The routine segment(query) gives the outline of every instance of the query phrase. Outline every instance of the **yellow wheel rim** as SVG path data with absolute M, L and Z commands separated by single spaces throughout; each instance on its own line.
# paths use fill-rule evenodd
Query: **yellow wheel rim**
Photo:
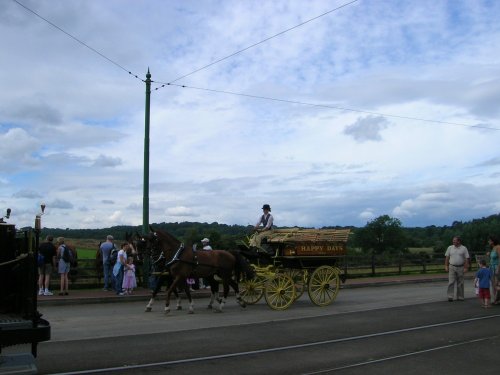
M 292 304 L 295 299 L 295 289 L 294 282 L 290 276 L 285 274 L 277 274 L 276 276 L 268 280 L 265 287 L 265 291 L 264 295 L 267 303 L 272 309 L 277 310 L 285 310 Z
M 340 284 L 339 269 L 329 266 L 321 266 L 312 273 L 309 280 L 308 289 L 308 293 L 310 298 L 313 303 L 319 306 L 326 306 L 330 304 L 335 300 L 340 288 Z
M 258 302 L 262 297 L 264 293 L 264 287 L 265 279 L 258 276 L 254 278 L 249 280 L 242 280 L 239 285 L 240 296 L 245 303 L 250 305 Z

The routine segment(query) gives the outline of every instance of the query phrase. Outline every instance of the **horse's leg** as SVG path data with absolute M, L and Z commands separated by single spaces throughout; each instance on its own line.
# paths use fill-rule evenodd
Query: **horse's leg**
M 181 298 L 178 292 L 177 288 L 178 287 L 174 288 L 173 292 L 176 298 L 177 302 L 176 306 L 176 310 L 182 310 L 181 302 Z M 169 277 L 170 285 L 171 285 L 173 279 L 171 278 L 173 277 Z
M 176 297 L 177 301 L 176 310 L 182 310 L 181 302 L 181 298 L 178 292 L 176 291 L 178 290 L 174 290 L 174 294 Z
M 209 304 L 207 307 L 208 309 L 212 309 L 213 308 L 213 304 L 216 299 L 218 300 L 219 285 L 218 281 L 214 280 L 216 279 L 212 277 L 208 278 L 206 278 L 206 281 L 209 283 L 211 291 L 211 295 Z
M 164 281 L 165 281 L 165 276 L 159 276 L 155 287 L 152 293 L 152 296 L 149 301 L 147 305 L 145 310 L 146 312 L 150 312 L 152 311 L 152 307 L 154 303 L 156 295 L 158 294 L 161 289 L 162 286 Z
M 190 287 L 185 280 L 184 285 L 184 290 L 188 299 L 189 303 L 188 314 L 193 314 L 194 312 L 194 306 L 193 308 L 194 303 L 192 298 L 191 296 Z
M 177 286 L 178 282 L 179 284 L 180 277 L 178 276 L 176 276 L 169 288 L 168 287 L 165 304 L 165 310 L 164 308 L 165 314 L 169 314 L 170 312 L 170 308 L 169 303 L 170 305 L 170 299 L 172 292 L 173 291 L 174 291 Z
M 239 289 L 238 284 L 235 280 L 231 278 L 229 281 L 230 286 L 232 287 L 235 293 L 236 298 L 237 302 L 241 307 L 246 308 L 246 304 L 242 299 L 239 293 Z
M 227 277 L 224 277 L 223 282 L 223 296 L 221 300 L 220 298 L 219 311 L 220 312 L 224 311 L 223 310 L 223 308 L 226 302 L 227 297 L 229 293 L 229 283 Z

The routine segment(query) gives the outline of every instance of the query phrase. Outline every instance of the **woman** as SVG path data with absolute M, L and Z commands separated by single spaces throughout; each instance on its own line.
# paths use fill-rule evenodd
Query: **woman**
M 489 256 L 489 263 L 491 272 L 493 276 L 492 281 L 492 287 L 493 291 L 492 298 L 492 304 L 496 304 L 500 303 L 497 299 L 497 287 L 499 272 L 500 248 L 499 241 L 496 236 L 490 236 L 488 240 L 489 246 L 491 247 L 491 251 L 486 254 Z
M 68 276 L 70 269 L 70 261 L 64 261 L 69 258 L 64 253 L 72 251 L 64 244 L 65 241 L 63 237 L 59 237 L 57 240 L 58 245 L 57 254 L 57 258 L 59 262 L 58 265 L 58 272 L 60 275 L 60 290 L 59 294 L 60 296 L 64 295 L 68 295 Z

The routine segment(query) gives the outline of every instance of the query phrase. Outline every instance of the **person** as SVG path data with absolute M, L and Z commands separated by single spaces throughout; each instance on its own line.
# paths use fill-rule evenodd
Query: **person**
M 213 250 L 210 244 L 209 245 L 210 240 L 206 237 L 201 240 L 202 246 L 202 250 L 209 251 Z M 209 284 L 207 279 L 204 278 L 200 278 L 199 281 L 199 288 L 203 288 L 206 289 L 210 288 Z
M 269 236 L 272 232 L 272 228 L 274 219 L 271 213 L 271 208 L 269 204 L 264 204 L 262 208 L 263 213 L 253 228 L 256 233 L 250 238 L 250 248 L 261 249 L 261 243 L 263 239 Z
M 124 272 L 124 267 L 127 262 L 127 249 L 129 245 L 126 243 L 122 244 L 117 256 L 117 260 L 113 268 L 113 274 L 115 282 L 115 291 L 117 295 L 124 295 L 122 288 Z
M 500 303 L 496 298 L 498 293 L 497 285 L 499 280 L 499 270 L 500 250 L 499 239 L 495 236 L 489 236 L 488 241 L 491 250 L 485 255 L 489 256 L 489 267 L 491 271 L 492 275 L 492 303 L 496 305 L 496 304 Z
M 112 235 L 108 235 L 105 242 L 100 245 L 100 250 L 102 255 L 103 269 L 104 286 L 103 291 L 109 291 L 111 287 L 112 281 L 112 266 L 110 260 L 110 255 L 112 251 L 115 247 L 114 243 L 114 239 Z
M 447 249 L 445 255 L 445 269 L 448 273 L 448 290 L 447 288 L 448 301 L 451 302 L 454 300 L 455 289 L 456 287 L 456 299 L 459 301 L 464 301 L 464 273 L 468 271 L 470 258 L 469 253 L 467 248 L 461 244 L 461 238 L 458 236 L 454 236 L 451 244 Z
M 202 250 L 204 250 L 208 251 L 212 250 L 212 248 L 209 243 L 211 241 L 206 237 L 201 240 L 201 242 L 203 247 Z
M 483 307 L 487 308 L 491 307 L 490 302 L 491 297 L 490 290 L 490 286 L 492 279 L 492 274 L 491 269 L 486 266 L 486 260 L 482 259 L 480 261 L 480 269 L 476 272 L 476 277 L 478 281 L 479 289 L 479 297 L 481 301 Z
M 48 235 L 45 242 L 41 243 L 39 247 L 39 253 L 44 257 L 43 265 L 38 268 L 39 273 L 39 277 L 38 281 L 39 289 L 38 295 L 50 296 L 54 294 L 49 290 L 50 278 L 53 269 L 55 269 L 56 264 L 56 258 L 57 250 L 53 242 L 53 236 Z
M 57 240 L 58 247 L 57 251 L 58 267 L 58 272 L 60 275 L 60 290 L 59 294 L 60 296 L 64 295 L 68 295 L 69 283 L 68 279 L 68 275 L 70 270 L 70 263 L 64 261 L 63 257 L 63 253 L 67 251 L 71 251 L 65 244 L 65 239 L 62 237 L 58 237 Z
M 127 261 L 125 266 L 124 269 L 124 274 L 122 286 L 123 290 L 125 294 L 132 294 L 133 289 L 137 287 L 137 283 L 136 279 L 135 272 L 136 271 L 134 263 L 133 264 L 134 258 L 132 257 L 127 257 Z

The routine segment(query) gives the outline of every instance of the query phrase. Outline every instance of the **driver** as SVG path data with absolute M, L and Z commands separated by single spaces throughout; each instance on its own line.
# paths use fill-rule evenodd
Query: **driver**
M 259 220 L 254 227 L 256 233 L 251 236 L 249 244 L 251 248 L 261 249 L 261 243 L 263 239 L 268 237 L 269 235 L 273 233 L 272 227 L 273 225 L 273 217 L 271 213 L 271 208 L 269 204 L 264 204 L 262 208 L 263 213 Z

